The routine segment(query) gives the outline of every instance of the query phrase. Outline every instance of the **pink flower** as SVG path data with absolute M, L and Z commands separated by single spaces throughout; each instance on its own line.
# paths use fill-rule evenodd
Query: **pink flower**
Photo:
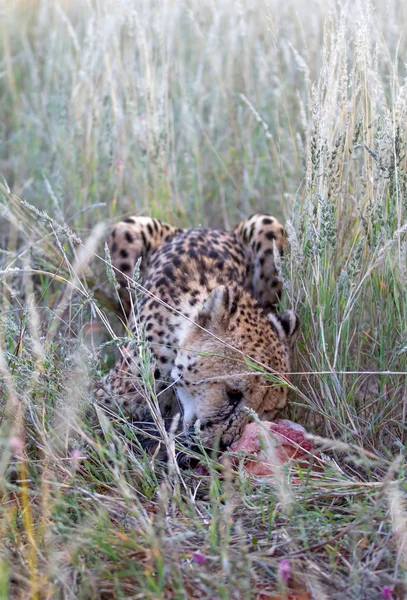
M 199 552 L 195 552 L 194 554 L 193 552 L 192 559 L 193 561 L 198 564 L 202 564 L 206 562 L 206 557 L 204 556 Z
M 282 560 L 279 562 L 278 569 L 278 574 L 280 579 L 286 583 L 289 581 L 290 577 L 290 564 L 288 560 Z
M 84 458 L 82 455 L 82 453 L 77 449 L 73 449 L 70 456 L 74 463 L 78 462 Z
M 393 597 L 391 588 L 388 586 L 386 586 L 382 588 L 381 593 L 382 597 L 386 600 L 392 600 Z
M 9 443 L 11 451 L 15 454 L 22 452 L 23 448 L 24 448 L 24 444 L 21 438 L 17 436 L 14 436 L 9 439 Z

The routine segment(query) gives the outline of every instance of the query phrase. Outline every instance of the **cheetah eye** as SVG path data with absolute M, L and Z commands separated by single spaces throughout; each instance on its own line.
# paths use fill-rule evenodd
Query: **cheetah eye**
M 243 395 L 243 394 L 240 390 L 234 389 L 229 389 L 231 390 L 227 390 L 227 395 L 230 402 L 235 405 L 242 399 Z

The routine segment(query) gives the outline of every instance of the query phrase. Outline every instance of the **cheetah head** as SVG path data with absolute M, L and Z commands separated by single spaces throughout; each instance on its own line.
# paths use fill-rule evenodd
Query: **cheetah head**
M 245 407 L 253 409 L 261 418 L 272 419 L 286 405 L 288 389 L 281 376 L 290 371 L 290 345 L 299 325 L 298 319 L 292 311 L 267 315 L 248 293 L 231 286 L 219 286 L 212 292 L 200 311 L 195 324 L 188 325 L 171 373 L 179 401 L 182 407 L 184 430 L 187 435 L 198 433 L 204 446 L 211 447 L 217 442 L 222 449 L 241 437 L 242 429 L 251 418 Z M 264 371 L 274 374 L 270 379 L 259 373 L 258 367 L 262 367 Z

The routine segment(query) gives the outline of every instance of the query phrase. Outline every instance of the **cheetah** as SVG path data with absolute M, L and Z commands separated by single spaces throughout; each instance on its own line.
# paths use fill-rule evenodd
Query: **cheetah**
M 225 449 L 239 437 L 250 416 L 245 407 L 252 408 L 262 419 L 273 419 L 287 404 L 287 388 L 283 377 L 290 369 L 290 349 L 299 325 L 298 318 L 293 311 L 275 312 L 283 289 L 275 267 L 276 252 L 282 254 L 287 242 L 284 230 L 278 220 L 271 216 L 257 214 L 239 223 L 231 232 L 200 228 L 188 230 L 177 228 L 153 218 L 140 216 L 130 217 L 116 225 L 111 234 L 109 245 L 112 261 L 120 286 L 121 302 L 128 315 L 128 326 L 139 340 L 140 332 L 149 346 L 152 360 L 151 370 L 161 413 L 168 424 L 178 412 L 183 433 L 187 439 L 198 434 L 203 444 L 210 448 L 216 444 Z M 132 343 L 122 351 L 121 357 L 98 393 L 98 401 L 111 409 L 116 404 L 144 432 L 152 421 L 140 370 L 140 346 Z M 132 299 L 131 284 L 135 263 L 139 264 L 143 292 L 136 302 Z M 264 378 L 264 371 L 274 374 L 274 380 Z

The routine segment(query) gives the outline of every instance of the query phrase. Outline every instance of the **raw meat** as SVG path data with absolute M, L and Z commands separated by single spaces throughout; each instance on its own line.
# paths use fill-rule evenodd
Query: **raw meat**
M 300 425 L 285 419 L 280 419 L 273 422 L 249 423 L 244 429 L 240 440 L 232 444 L 231 448 L 233 452 L 246 454 L 251 456 L 243 458 L 243 463 L 247 471 L 253 475 L 260 476 L 275 474 L 276 469 L 287 461 L 300 459 L 301 466 L 307 466 L 305 459 L 308 459 L 313 448 L 312 442 L 306 438 L 306 430 Z

